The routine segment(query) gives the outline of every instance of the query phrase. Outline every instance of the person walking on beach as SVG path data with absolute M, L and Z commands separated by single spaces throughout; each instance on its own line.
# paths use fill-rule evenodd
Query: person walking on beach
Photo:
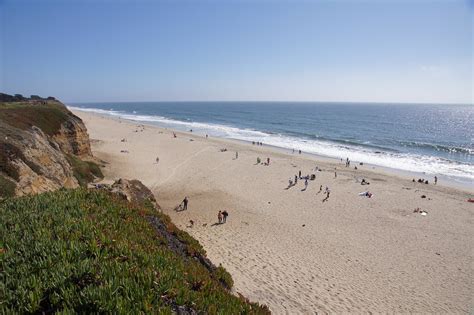
M 222 213 L 222 222 L 225 223 L 226 223 L 226 220 L 229 214 L 228 213 L 225 209 Z
M 218 223 L 221 224 L 222 224 L 223 218 L 222 211 L 219 211 L 218 214 Z
M 435 176 L 434 179 L 434 184 L 436 185 L 438 180 L 437 176 Z
M 301 180 L 301 169 L 298 173 L 298 176 Z
M 306 190 L 308 186 L 308 180 L 306 177 L 305 181 L 304 186 L 305 184 L 305 189 L 303 190 Z
M 270 159 L 271 158 L 267 157 L 267 165 L 270 165 Z
M 235 159 L 238 159 L 238 152 L 236 150 Z
M 187 210 L 188 202 L 188 200 L 187 195 L 183 200 L 183 210 Z

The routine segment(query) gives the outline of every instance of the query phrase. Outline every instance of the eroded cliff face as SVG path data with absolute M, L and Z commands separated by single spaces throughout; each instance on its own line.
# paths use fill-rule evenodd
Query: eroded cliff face
M 58 133 L 53 136 L 54 141 L 58 144 L 61 150 L 62 151 L 67 154 L 72 154 L 82 158 L 88 158 L 92 157 L 89 138 L 86 127 L 85 126 L 80 118 L 70 113 L 69 119 L 62 123 Z
M 93 159 L 87 130 L 81 119 L 74 115 L 61 103 L 55 100 L 31 100 L 18 102 L 0 102 L 0 197 L 38 193 L 63 188 L 73 188 L 79 186 L 79 177 L 84 178 L 80 172 L 87 172 L 91 165 Z M 86 174 L 86 178 L 91 178 L 90 174 Z

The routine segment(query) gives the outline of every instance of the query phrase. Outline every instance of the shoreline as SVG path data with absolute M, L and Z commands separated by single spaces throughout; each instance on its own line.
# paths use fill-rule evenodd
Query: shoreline
M 428 179 L 430 186 L 433 182 L 434 175 L 430 175 L 423 172 L 416 172 L 382 166 L 364 162 L 366 161 L 351 161 L 351 168 L 357 165 L 359 168 L 361 162 L 367 167 L 371 168 L 376 172 L 381 172 L 389 176 L 396 176 L 405 179 L 416 179 L 421 178 Z M 133 124 L 142 125 L 159 128 L 188 136 L 192 136 L 205 138 L 205 134 L 197 133 L 175 129 L 162 126 L 157 123 L 145 122 L 113 116 L 108 114 L 82 110 L 77 107 L 67 106 L 71 111 L 76 112 L 77 111 L 112 119 L 118 121 L 122 120 Z M 339 164 L 344 163 L 344 158 L 340 158 L 307 152 L 302 152 L 301 155 L 296 153 L 291 153 L 293 149 L 266 144 L 264 142 L 263 147 L 286 154 L 290 156 L 301 156 L 314 159 L 317 162 L 327 162 L 335 164 Z M 438 185 L 460 190 L 468 193 L 474 189 L 474 181 L 469 182 L 466 178 L 466 182 L 461 182 L 442 174 L 438 174 Z M 233 142 L 246 145 L 252 145 L 250 141 L 238 139 L 219 137 L 212 137 L 212 139 L 221 139 L 225 141 Z M 424 177 L 429 176 L 429 178 Z
M 255 146 L 228 139 L 202 137 L 193 133 L 177 131 L 177 138 L 172 137 L 172 130 L 97 114 L 72 111 L 84 121 L 91 137 L 94 156 L 107 162 L 104 172 L 107 181 L 121 177 L 139 179 L 153 191 L 159 203 L 175 224 L 200 241 L 214 265 L 222 264 L 234 277 L 235 289 L 253 301 L 267 304 L 274 313 L 349 312 L 425 312 L 468 313 L 472 308 L 472 265 L 473 206 L 465 200 L 471 196 L 470 192 L 441 185 L 412 183 L 409 179 L 363 165 L 357 170 L 347 168 L 339 161 L 330 161 L 303 154 L 288 154 L 276 148 Z M 303 174 L 310 173 L 317 164 L 321 169 L 305 191 L 302 181 L 287 190 L 288 179 L 302 169 Z M 190 198 L 189 210 L 178 212 L 173 210 L 186 195 Z M 226 224 L 216 224 L 218 210 L 228 210 L 230 215 Z M 328 201 L 322 203 L 323 193 L 318 192 L 319 185 L 330 187 L 331 195 Z M 271 158 L 270 166 L 256 165 L 256 156 Z M 374 194 L 371 199 L 357 194 L 369 190 Z M 358 181 L 363 177 L 372 184 L 363 187 Z M 425 216 L 412 212 L 418 207 L 427 212 Z M 334 179 L 334 167 L 339 168 Z M 219 152 L 225 146 L 228 152 Z M 235 160 L 235 151 L 240 153 Z M 188 225 L 191 219 L 195 226 Z M 154 162 L 159 155 L 159 163 Z

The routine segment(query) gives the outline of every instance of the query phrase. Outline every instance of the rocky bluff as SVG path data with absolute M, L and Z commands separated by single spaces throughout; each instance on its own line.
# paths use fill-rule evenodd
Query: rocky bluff
M 89 138 L 86 128 L 81 119 L 69 111 L 64 104 L 52 97 L 44 98 L 37 96 L 27 98 L 17 94 L 13 96 L 6 94 L 0 93 L 0 197 L 38 193 L 57 189 L 62 187 L 72 188 L 84 185 L 98 177 L 102 176 L 100 169 L 93 157 L 91 152 Z

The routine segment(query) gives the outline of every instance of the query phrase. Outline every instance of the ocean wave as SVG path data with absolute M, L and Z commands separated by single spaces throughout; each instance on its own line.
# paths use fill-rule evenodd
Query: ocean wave
M 313 138 L 307 139 L 290 135 L 271 133 L 249 129 L 243 129 L 231 126 L 217 124 L 176 120 L 160 116 L 132 114 L 120 111 L 92 108 L 70 107 L 71 109 L 108 115 L 138 122 L 145 122 L 162 126 L 186 131 L 191 129 L 196 132 L 213 136 L 233 139 L 251 142 L 254 141 L 281 148 L 300 150 L 307 153 L 336 158 L 344 158 L 349 157 L 352 161 L 365 163 L 389 168 L 418 173 L 435 174 L 441 174 L 453 178 L 459 178 L 469 182 L 474 181 L 474 164 L 467 164 L 433 156 L 403 153 L 367 143 L 360 143 L 356 141 L 349 140 L 327 139 L 323 137 L 313 135 Z M 472 154 L 472 149 L 458 148 L 460 152 Z M 406 145 L 421 145 L 412 142 Z
M 443 151 L 449 153 L 456 153 L 463 154 L 474 155 L 474 148 L 464 147 L 449 146 L 447 145 L 433 144 L 413 141 L 404 141 L 400 142 L 401 146 L 417 148 L 425 148 L 438 151 Z

